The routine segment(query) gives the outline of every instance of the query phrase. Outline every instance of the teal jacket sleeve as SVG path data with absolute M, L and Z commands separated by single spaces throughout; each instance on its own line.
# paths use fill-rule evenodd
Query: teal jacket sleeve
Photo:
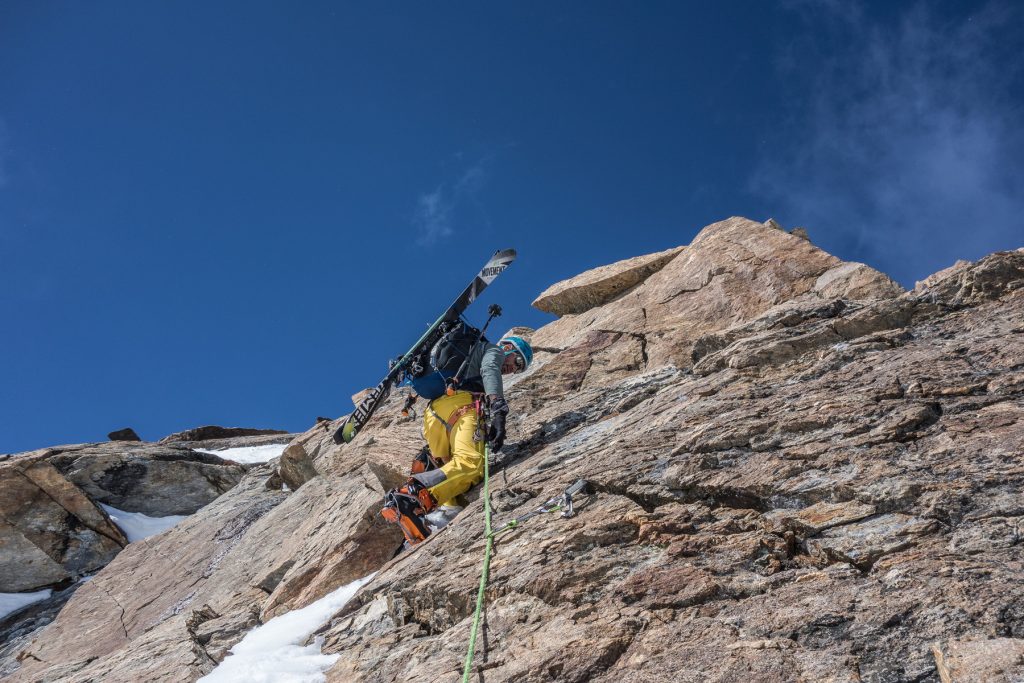
M 480 378 L 485 394 L 503 397 L 503 383 L 501 369 L 504 359 L 504 352 L 494 344 L 488 343 L 478 343 L 471 353 L 464 378 Z

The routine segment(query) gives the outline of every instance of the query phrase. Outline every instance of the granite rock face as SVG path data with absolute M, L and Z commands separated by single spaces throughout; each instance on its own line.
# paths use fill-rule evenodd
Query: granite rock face
M 1024 564 L 1019 540 L 1024 522 L 1024 379 L 1024 277 L 979 289 L 969 305 L 908 294 L 873 300 L 820 300 L 794 288 L 794 297 L 719 332 L 698 358 L 718 354 L 722 361 L 704 367 L 639 365 L 628 378 L 606 383 L 607 366 L 585 361 L 620 342 L 623 334 L 591 330 L 559 341 L 564 347 L 508 390 L 520 441 L 493 492 L 498 522 L 523 513 L 582 475 L 598 491 L 571 520 L 538 519 L 500 538 L 491 567 L 485 652 L 476 661 L 487 680 L 646 681 L 930 681 L 1017 680 L 1016 648 L 1024 628 Z M 328 680 L 390 681 L 423 676 L 456 681 L 468 634 L 482 547 L 479 500 L 442 533 L 386 566 L 326 630 L 325 651 L 341 655 Z M 984 280 L 988 272 L 1014 273 L 1018 254 L 995 254 L 956 276 L 956 283 Z M 962 291 L 962 285 L 939 280 L 939 291 Z
M 775 228 L 742 218 L 733 218 L 705 227 L 684 250 L 641 284 L 607 304 L 578 315 L 567 315 L 537 331 L 533 345 L 557 352 L 578 343 L 584 337 L 598 332 L 618 335 L 619 339 L 608 353 L 615 357 L 631 355 L 628 346 L 636 346 L 645 363 L 653 367 L 670 364 L 680 367 L 688 366 L 694 342 L 701 336 L 753 320 L 778 305 L 799 302 L 821 302 L 833 299 L 884 299 L 903 292 L 889 277 L 865 266 L 843 262 L 805 240 Z
M 0 592 L 15 592 L 28 591 L 74 579 L 94 571 L 107 564 L 129 542 L 109 517 L 40 454 L 0 464 L 0 564 Z
M 315 477 L 293 493 L 267 489 L 263 482 L 274 472 L 270 465 L 255 466 L 233 489 L 164 534 L 132 544 L 91 581 L 82 585 L 58 616 L 21 654 L 21 665 L 12 680 L 33 680 L 49 677 L 70 681 L 194 680 L 212 668 L 249 628 L 278 614 L 306 604 L 345 583 L 369 574 L 387 561 L 402 542 L 396 527 L 385 525 L 377 513 L 385 490 L 365 458 L 350 451 L 343 470 L 330 477 Z M 329 430 L 318 428 L 312 434 L 316 442 L 307 446 L 314 452 L 332 443 Z
M 115 441 L 104 443 L 61 446 L 0 458 L 0 583 L 0 592 L 17 592 L 64 586 L 107 565 L 127 544 L 128 540 L 97 503 L 154 517 L 192 514 L 237 484 L 247 469 L 241 465 L 176 444 L 167 445 Z M 269 437 L 236 437 L 235 441 L 262 440 Z M 45 614 L 56 614 L 55 597 Z M 221 445 L 217 442 L 202 442 L 195 447 Z M 24 632 L 23 625 L 12 625 L 12 632 Z M 65 601 L 71 592 L 61 591 Z
M 1024 679 L 1024 639 L 995 638 L 966 641 L 954 641 L 932 646 L 940 678 L 943 683 L 973 680 L 997 683 L 1013 683 Z
M 1024 273 L 1024 247 L 1013 252 L 993 254 L 980 260 L 975 265 L 961 260 L 953 266 L 916 284 L 915 293 L 928 295 L 953 307 L 966 306 L 993 299 L 1020 288 Z
M 590 494 L 577 496 L 575 516 L 542 515 L 497 538 L 486 596 L 486 621 L 478 642 L 474 678 L 489 681 L 784 681 L 915 682 L 1020 680 L 1020 645 L 1024 635 L 1024 252 L 999 253 L 937 275 L 909 294 L 875 271 L 840 261 L 792 234 L 743 218 L 708 226 L 685 250 L 631 289 L 580 314 L 568 314 L 531 334 L 538 356 L 528 372 L 507 381 L 509 442 L 492 460 L 491 494 L 496 526 L 531 510 L 581 477 L 590 481 Z M 338 448 L 329 437 L 340 421 L 322 423 L 294 440 L 317 472 L 291 493 L 267 485 L 274 468 L 253 467 L 234 488 L 166 534 L 130 547 L 75 593 L 55 621 L 24 648 L 12 680 L 189 681 L 210 670 L 249 625 L 308 603 L 358 576 L 379 572 L 321 631 L 325 652 L 339 655 L 328 681 L 460 680 L 483 552 L 481 488 L 469 492 L 467 509 L 423 544 L 394 557 L 401 537 L 377 516 L 382 492 L 401 482 L 421 442 L 419 418 L 400 416 L 405 391 L 396 391 L 352 443 Z
M 210 454 L 198 452 L 179 445 L 135 444 L 112 442 L 62 451 L 49 457 L 49 461 L 68 479 L 94 500 L 130 512 L 140 512 L 150 516 L 187 515 L 208 504 L 238 483 L 245 471 L 244 467 Z

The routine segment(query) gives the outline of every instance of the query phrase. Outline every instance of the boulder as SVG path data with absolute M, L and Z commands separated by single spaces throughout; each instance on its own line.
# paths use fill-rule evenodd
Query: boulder
M 124 535 L 97 506 L 48 462 L 40 457 L 22 457 L 0 464 L 0 554 L 0 592 L 18 592 L 36 590 L 88 574 L 107 564 L 128 542 Z
M 143 513 L 150 516 L 187 515 L 206 505 L 237 484 L 245 471 L 244 467 L 211 454 L 197 452 L 181 446 L 111 442 L 55 453 L 48 460 L 66 477 L 94 500 L 125 511 Z
M 129 428 L 119 430 L 108 433 L 108 439 L 112 441 L 141 441 L 141 439 L 133 429 Z
M 655 273 L 680 253 L 684 247 L 677 247 L 660 252 L 636 257 L 590 270 L 567 280 L 554 284 L 537 297 L 531 305 L 542 311 L 557 315 L 578 314 L 608 302 Z
M 283 483 L 289 486 L 292 490 L 296 490 L 311 479 L 319 475 L 310 457 L 309 457 L 301 443 L 292 443 L 282 453 L 278 466 L 278 473 Z
M 218 439 L 224 439 L 236 437 L 267 435 L 286 435 L 286 431 L 267 429 L 239 428 L 229 428 L 217 426 L 203 426 L 168 435 L 158 442 L 164 444 L 179 442 L 197 442 Z
M 902 295 L 905 290 L 889 277 L 862 263 L 846 262 L 827 271 L 817 278 L 813 290 L 821 298 L 840 298 L 860 300 L 870 300 L 889 299 Z

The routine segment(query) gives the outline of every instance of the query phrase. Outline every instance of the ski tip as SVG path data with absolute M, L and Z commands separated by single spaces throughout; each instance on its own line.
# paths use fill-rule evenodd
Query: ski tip
M 500 250 L 496 251 L 492 258 L 492 259 L 503 258 L 513 259 L 517 257 L 517 253 L 515 249 L 510 248 L 508 249 Z
M 349 443 L 354 439 L 358 431 L 357 425 L 353 422 L 347 422 L 340 431 L 344 443 Z
M 336 444 L 347 444 L 353 440 L 358 430 L 354 422 L 346 421 L 342 426 L 334 432 L 333 439 Z

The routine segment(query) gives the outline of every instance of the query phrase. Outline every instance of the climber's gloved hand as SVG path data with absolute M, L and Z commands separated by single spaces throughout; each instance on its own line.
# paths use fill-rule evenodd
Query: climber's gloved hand
M 499 452 L 503 446 L 506 434 L 506 418 L 509 411 L 508 405 L 504 398 L 493 395 L 488 397 L 489 421 L 489 425 L 487 433 L 487 441 L 489 442 L 492 452 Z

